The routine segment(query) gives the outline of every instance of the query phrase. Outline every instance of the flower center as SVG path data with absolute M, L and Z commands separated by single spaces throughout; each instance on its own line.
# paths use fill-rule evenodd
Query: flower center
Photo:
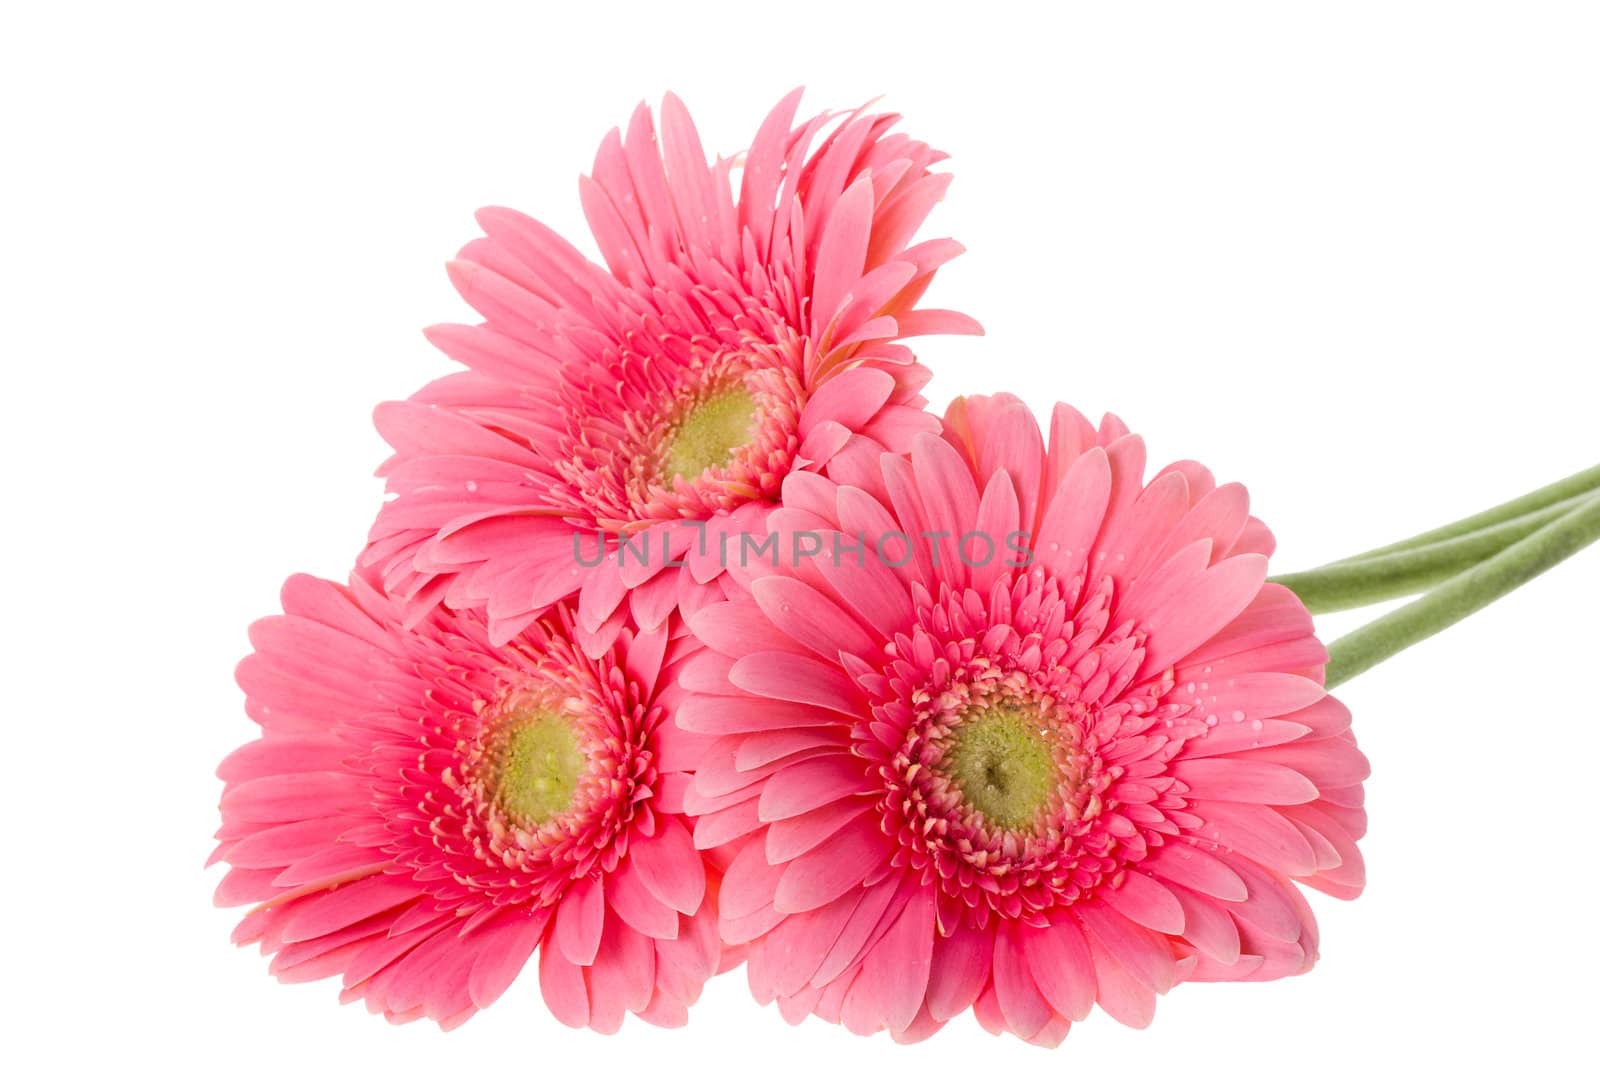
M 571 808 L 575 792 L 588 763 L 573 723 L 565 716 L 541 707 L 514 712 L 497 727 L 496 735 L 484 752 L 483 780 L 489 800 L 513 823 L 530 830 Z
M 691 482 L 709 468 L 726 468 L 736 452 L 754 439 L 757 431 L 757 403 L 743 383 L 714 393 L 698 402 L 671 431 L 663 462 L 663 477 L 668 484 L 678 477 Z
M 1016 830 L 1035 827 L 1059 792 L 1060 774 L 1052 734 L 1023 711 L 1010 707 L 984 708 L 956 725 L 939 767 L 959 789 L 964 800 L 997 827 Z

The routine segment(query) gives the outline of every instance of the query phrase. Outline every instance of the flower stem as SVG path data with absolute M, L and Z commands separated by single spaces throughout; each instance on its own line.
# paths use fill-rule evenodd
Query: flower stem
M 1595 465 L 1561 480 L 1479 513 L 1403 540 L 1340 560 L 1330 566 L 1378 557 L 1461 536 L 1519 518 L 1557 503 L 1593 493 L 1600 488 L 1600 465 Z
M 1560 517 L 1484 561 L 1448 579 L 1427 594 L 1332 642 L 1324 687 L 1331 689 L 1404 649 L 1440 631 L 1480 609 L 1600 539 L 1600 497 L 1591 497 Z
M 1589 501 L 1590 495 L 1579 495 L 1492 525 L 1449 538 L 1361 558 L 1353 558 L 1306 571 L 1270 578 L 1294 591 L 1313 614 L 1340 611 L 1418 593 L 1481 562 Z

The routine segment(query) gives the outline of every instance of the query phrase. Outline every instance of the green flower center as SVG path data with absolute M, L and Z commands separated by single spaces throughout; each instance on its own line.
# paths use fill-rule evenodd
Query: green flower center
M 535 827 L 571 808 L 576 787 L 588 764 L 573 724 L 564 716 L 540 707 L 512 715 L 498 726 L 498 734 L 485 753 L 486 773 L 484 782 L 489 799 L 509 820 L 525 828 Z
M 941 761 L 941 769 L 959 789 L 965 801 L 997 827 L 1015 830 L 1034 827 L 1058 793 L 1060 775 L 1052 735 L 1022 711 L 1004 707 L 982 709 L 956 726 Z
M 757 429 L 757 404 L 751 394 L 740 384 L 707 397 L 696 404 L 672 430 L 665 454 L 663 469 L 665 480 L 670 484 L 677 476 L 687 480 L 696 480 L 707 468 L 725 468 L 735 452 L 753 440 Z

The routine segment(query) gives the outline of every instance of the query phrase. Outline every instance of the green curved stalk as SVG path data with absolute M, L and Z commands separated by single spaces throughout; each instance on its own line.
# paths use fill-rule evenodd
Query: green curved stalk
M 1330 690 L 1395 654 L 1461 620 L 1600 539 L 1600 498 L 1591 498 L 1501 552 L 1438 585 L 1434 590 L 1331 643 L 1325 685 Z
M 1292 589 L 1313 614 L 1339 611 L 1420 593 L 1492 556 L 1583 504 L 1591 496 L 1579 495 L 1493 525 L 1450 538 L 1366 558 L 1344 560 L 1337 563 L 1268 579 Z
M 1558 503 L 1592 493 L 1600 488 L 1600 465 L 1596 465 L 1561 480 L 1479 513 L 1403 540 L 1340 560 L 1330 566 L 1375 558 L 1454 538 L 1516 519 Z

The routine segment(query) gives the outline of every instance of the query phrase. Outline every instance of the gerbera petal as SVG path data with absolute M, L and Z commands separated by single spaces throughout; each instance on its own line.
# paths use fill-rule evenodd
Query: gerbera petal
M 554 943 L 562 955 L 572 963 L 580 965 L 592 965 L 599 946 L 605 915 L 605 896 L 601 878 L 597 876 L 591 879 L 579 882 L 570 889 L 556 912 L 554 932 Z
M 794 816 L 769 823 L 766 839 L 766 853 L 768 861 L 775 864 L 791 860 L 817 847 L 855 817 L 868 810 L 870 802 L 856 797 L 847 797 Z
M 763 578 L 752 584 L 751 591 L 759 608 L 771 621 L 771 625 L 825 659 L 836 660 L 839 651 L 870 655 L 875 644 L 852 618 L 816 590 L 795 578 Z
M 927 998 L 928 1011 L 938 1020 L 951 1020 L 975 1001 L 990 978 L 995 939 L 991 930 L 962 926 L 935 942 Z
M 1246 897 L 1246 887 L 1235 871 L 1216 855 L 1179 841 L 1164 844 L 1145 861 L 1145 868 L 1166 880 L 1222 900 L 1241 901 Z
M 848 714 L 853 713 L 860 707 L 860 692 L 836 669 L 811 657 L 774 651 L 745 655 L 729 670 L 729 678 L 736 686 L 753 695 L 825 708 Z
M 1044 514 L 1032 551 L 1045 569 L 1064 573 L 1076 569 L 1084 564 L 1098 535 L 1111 493 L 1112 478 L 1109 464 L 1103 451 L 1095 448 L 1073 462 L 1055 493 L 1046 500 Z
M 371 876 L 335 888 L 322 894 L 299 909 L 285 926 L 282 935 L 285 940 L 296 941 L 319 937 L 417 899 L 423 890 L 411 879 L 385 876 Z
M 1181 760 L 1174 764 L 1174 772 L 1187 784 L 1191 798 L 1262 804 L 1296 804 L 1316 799 L 1318 792 L 1316 785 L 1302 774 L 1278 762 L 1216 757 Z
M 896 1032 L 908 1029 L 923 1005 L 929 982 L 934 935 L 933 894 L 932 889 L 919 889 L 906 900 L 894 922 L 873 945 L 863 965 L 862 975 L 852 987 L 851 997 L 860 1000 L 872 1011 L 873 1029 L 882 1026 Z
M 1293 875 L 1307 875 L 1315 871 L 1315 854 L 1305 839 L 1289 821 L 1270 807 L 1226 801 L 1197 801 L 1190 804 L 1190 811 L 1205 823 L 1196 836 L 1210 838 L 1213 843 L 1226 846 L 1228 850 Z
M 792 914 L 822 906 L 860 883 L 881 864 L 889 852 L 889 844 L 884 838 L 875 819 L 868 814 L 849 823 L 823 845 L 792 861 L 777 882 L 773 898 L 773 906 L 782 913 Z
M 995 942 L 993 974 L 996 997 L 1002 1014 L 1014 1034 L 1026 1039 L 1042 1030 L 1052 1018 L 1052 1008 L 1036 984 L 1026 954 L 1025 935 L 1019 932 L 1019 923 L 1006 922 L 999 925 Z
M 545 927 L 543 917 L 511 912 L 490 927 L 486 927 L 477 943 L 477 953 L 472 962 L 468 985 L 468 994 L 473 1005 L 485 1009 L 503 994 L 537 948 Z
M 705 871 L 689 831 L 680 820 L 664 818 L 659 825 L 659 833 L 653 838 L 635 838 L 629 847 L 629 859 L 640 881 L 657 899 L 684 915 L 693 915 L 698 911 L 706 891 Z
M 812 314 L 824 329 L 833 321 L 841 305 L 864 268 L 869 237 L 873 204 L 871 180 L 863 177 L 847 188 L 828 218 L 819 243 L 812 292 Z
M 824 421 L 831 421 L 842 425 L 850 431 L 861 430 L 888 401 L 895 388 L 894 380 L 890 375 L 879 369 L 864 367 L 850 371 L 824 384 L 802 411 L 799 422 L 801 434 L 806 433 Z
M 1101 947 L 1138 980 L 1157 993 L 1165 993 L 1177 979 L 1175 962 L 1170 943 L 1164 938 L 1098 902 L 1085 902 L 1075 908 L 1076 916 L 1093 942 L 1097 942 L 1095 953 L 1098 960 Z
M 1121 883 L 1103 890 L 1099 897 L 1130 920 L 1158 932 L 1177 935 L 1183 933 L 1184 917 L 1180 902 L 1165 885 L 1135 870 L 1127 870 Z
M 1020 937 L 1032 976 L 1042 995 L 1061 1016 L 1071 1020 L 1082 1020 L 1092 1009 L 1096 993 L 1096 975 L 1092 954 L 1081 929 L 1068 915 L 1057 915 L 1044 927 L 1029 927 Z
M 834 801 L 866 792 L 869 784 L 858 764 L 848 757 L 821 756 L 780 769 L 768 780 L 761 793 L 760 816 L 765 821 L 771 822 L 810 812 Z

